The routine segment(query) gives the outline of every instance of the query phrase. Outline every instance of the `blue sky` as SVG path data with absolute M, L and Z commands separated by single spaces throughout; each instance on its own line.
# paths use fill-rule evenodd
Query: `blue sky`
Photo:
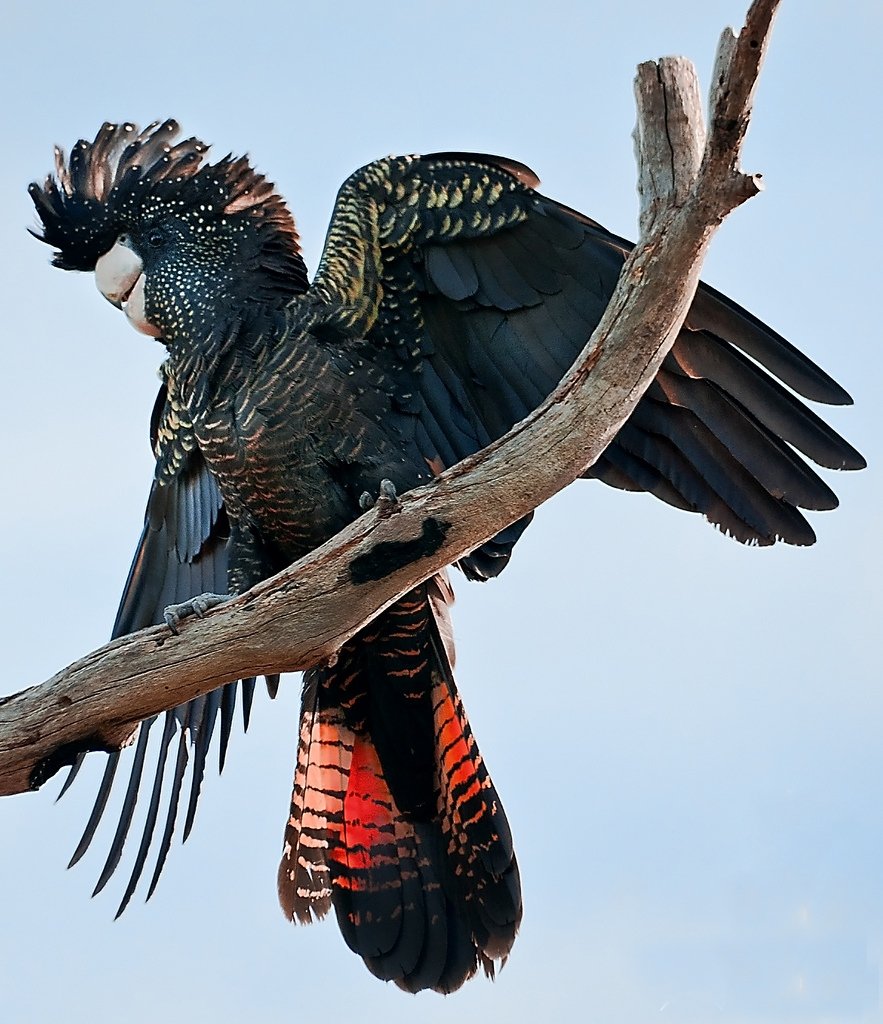
M 306 930 L 286 924 L 276 906 L 275 877 L 296 745 L 298 680 L 289 678 L 276 704 L 260 699 L 248 737 L 236 736 L 223 779 L 210 778 L 192 839 L 174 851 L 155 899 L 111 923 L 119 890 L 90 901 L 101 851 L 68 874 L 63 870 L 89 809 L 100 764 L 56 807 L 56 788 L 0 802 L 0 1015 L 9 1022 L 302 1021 L 352 1014 L 385 1021 L 586 1020 L 615 1024 L 678 1022 L 882 1021 L 878 975 L 883 954 L 883 701 L 879 670 L 881 476 L 879 278 L 879 3 L 822 4 L 785 3 L 759 89 L 745 168 L 764 172 L 767 191 L 733 215 L 716 239 L 703 276 L 796 342 L 851 390 L 857 406 L 825 414 L 868 456 L 868 472 L 828 477 L 843 507 L 812 519 L 820 540 L 812 549 L 745 550 L 701 521 L 646 498 L 579 483 L 542 509 L 503 578 L 484 587 L 457 582 L 458 683 L 514 830 L 524 884 L 526 916 L 510 962 L 494 985 L 476 979 L 453 997 L 408 996 L 371 978 L 329 923 Z M 4 691 L 37 682 L 106 639 L 138 534 L 152 469 L 146 434 L 161 352 L 101 300 L 90 278 L 51 271 L 47 252 L 24 232 L 33 221 L 25 185 L 51 168 L 51 145 L 92 136 L 102 120 L 175 118 L 223 152 L 247 150 L 293 205 L 309 265 L 315 268 L 336 189 L 352 169 L 385 153 L 470 149 L 513 156 L 537 170 L 546 192 L 626 235 L 635 235 L 632 79 L 636 62 L 670 52 L 695 58 L 705 85 L 719 30 L 744 16 L 743 0 L 589 3 L 283 4 L 40 5 L 7 0 L 0 43 L 4 156 L 0 164 L 4 501 L 0 503 Z

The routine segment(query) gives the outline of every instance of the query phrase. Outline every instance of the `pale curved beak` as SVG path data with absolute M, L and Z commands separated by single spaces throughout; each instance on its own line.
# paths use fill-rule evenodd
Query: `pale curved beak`
M 153 337 L 161 337 L 162 331 L 146 320 L 144 291 L 145 283 L 142 261 L 133 250 L 121 242 L 117 242 L 112 249 L 97 261 L 95 269 L 96 284 L 107 300 L 124 311 L 131 324 L 136 330 Z
M 122 308 L 124 302 L 128 298 L 143 270 L 143 265 L 141 260 L 132 249 L 118 241 L 110 250 L 97 261 L 95 269 L 95 278 L 97 286 L 106 299 L 118 308 Z

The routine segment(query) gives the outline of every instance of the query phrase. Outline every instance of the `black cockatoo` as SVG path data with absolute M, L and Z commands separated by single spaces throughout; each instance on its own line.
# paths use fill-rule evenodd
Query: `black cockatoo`
M 139 329 L 157 337 L 168 351 L 150 429 L 156 467 L 142 534 L 114 628 L 115 636 L 163 621 L 165 606 L 184 605 L 205 592 L 239 593 L 285 567 L 359 516 L 366 492 L 406 491 L 502 435 L 549 395 L 588 339 L 608 302 L 630 244 L 535 190 L 539 179 L 520 163 L 486 155 L 451 153 L 381 159 L 356 171 L 339 190 L 320 266 L 310 283 L 291 216 L 273 186 L 242 158 L 208 162 L 207 147 L 195 139 L 175 143 L 177 124 L 169 121 L 147 127 L 105 124 L 93 142 L 78 141 L 68 159 L 57 149 L 55 176 L 29 189 L 57 267 L 95 272 L 100 288 Z M 448 582 L 440 576 L 413 590 L 344 646 L 333 663 L 306 673 L 294 789 L 279 875 L 279 895 L 287 917 L 305 922 L 334 908 L 346 941 L 376 975 L 409 990 L 454 990 L 481 965 L 490 975 L 512 946 L 522 914 L 518 871 L 507 819 L 471 733 L 452 675 Z M 799 509 L 833 509 L 837 498 L 802 456 L 830 469 L 859 468 L 863 458 L 794 394 L 832 405 L 851 401 L 840 386 L 784 339 L 718 292 L 701 285 L 687 322 L 649 390 L 588 476 L 625 490 L 644 491 L 706 518 L 740 542 L 811 544 L 815 535 Z M 141 841 L 121 912 L 142 874 L 159 813 L 166 756 L 177 733 L 177 752 L 151 893 L 168 852 L 188 760 L 193 762 L 184 837 L 189 831 L 216 723 L 222 764 L 239 687 L 247 723 L 255 682 L 239 681 L 167 713 Z M 141 725 L 117 830 L 97 889 L 102 888 L 119 863 L 145 767 L 150 720 Z M 459 562 L 468 577 L 485 580 L 503 570 L 527 521 L 523 519 Z M 113 752 L 75 861 L 86 850 L 101 818 L 122 755 Z

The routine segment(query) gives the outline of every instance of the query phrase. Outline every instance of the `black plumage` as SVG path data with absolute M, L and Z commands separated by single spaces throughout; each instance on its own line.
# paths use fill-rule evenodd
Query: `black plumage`
M 169 120 L 139 132 L 133 125 L 104 125 L 93 143 L 77 142 L 68 161 L 57 150 L 55 177 L 30 187 L 45 241 L 57 249 L 54 265 L 108 275 L 121 255 L 128 270 L 104 290 L 139 327 L 158 336 L 169 351 L 150 428 L 156 468 L 141 538 L 114 628 L 114 637 L 163 620 L 163 609 L 206 592 L 242 592 L 319 544 L 359 514 L 361 495 L 389 479 L 401 493 L 498 438 L 549 394 L 589 338 L 609 299 L 630 244 L 536 191 L 538 179 L 522 164 L 486 155 L 450 153 L 380 159 L 351 175 L 339 192 L 320 266 L 310 284 L 291 216 L 271 185 L 241 158 L 208 163 L 202 142 L 173 143 L 178 127 Z M 446 578 L 438 577 L 408 594 L 343 647 L 334 663 L 307 673 L 294 790 L 278 884 L 285 914 L 303 922 L 335 909 L 344 937 L 374 973 L 407 989 L 454 989 L 481 966 L 489 973 L 509 952 L 522 915 L 518 873 L 508 823 L 469 728 L 453 679 Z M 696 511 L 742 542 L 810 544 L 816 538 L 801 509 L 833 509 L 837 498 L 802 456 L 831 469 L 862 467 L 862 457 L 796 396 L 833 404 L 849 403 L 847 392 L 793 346 L 721 294 L 701 284 L 687 322 L 652 386 L 588 476 L 625 490 L 644 490 L 681 509 Z M 217 731 L 222 766 L 239 690 L 246 724 L 256 681 L 248 678 L 166 713 L 144 826 L 120 909 L 124 909 L 143 873 L 155 829 L 162 829 L 149 895 L 163 869 L 190 765 L 183 836 L 191 829 L 211 739 Z M 118 826 L 96 892 L 119 865 L 139 797 L 152 719 L 141 725 Z M 530 518 L 514 524 L 459 563 L 470 578 L 486 579 L 502 571 Z M 122 755 L 113 753 L 74 862 L 85 852 L 102 818 Z M 161 801 L 166 759 L 174 748 L 171 790 L 163 816 Z

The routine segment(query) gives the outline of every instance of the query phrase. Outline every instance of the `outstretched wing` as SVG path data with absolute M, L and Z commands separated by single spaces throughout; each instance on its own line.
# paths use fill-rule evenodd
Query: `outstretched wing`
M 420 450 L 431 466 L 448 466 L 483 447 L 535 408 L 555 387 L 597 326 L 631 245 L 586 217 L 535 192 L 538 179 L 523 165 L 489 156 L 447 153 L 380 160 L 356 172 L 341 188 L 312 294 L 329 308 L 329 329 L 400 380 L 398 406 L 412 416 Z M 811 544 L 816 537 L 800 510 L 835 508 L 837 497 L 802 456 L 830 469 L 863 467 L 862 456 L 795 395 L 830 404 L 848 404 L 851 398 L 837 383 L 787 341 L 717 291 L 701 284 L 686 324 L 652 385 L 602 457 L 586 474 L 623 489 L 647 491 L 680 508 L 698 512 L 742 542 Z
M 197 448 L 188 441 L 186 429 L 177 416 L 168 416 L 168 398 L 165 384 L 160 390 L 151 423 L 151 437 L 159 468 L 149 497 L 142 534 L 128 578 L 112 633 L 114 638 L 162 622 L 164 608 L 206 592 L 227 593 L 229 527 L 218 486 Z M 159 848 L 147 898 L 154 890 L 169 850 L 189 764 L 190 779 L 183 839 L 190 833 L 203 778 L 210 742 L 219 724 L 219 770 L 223 768 L 240 684 L 232 682 L 219 689 L 145 721 L 138 728 L 133 756 L 121 751 L 110 753 L 90 818 L 70 864 L 76 863 L 88 849 L 103 817 L 120 765 L 130 764 L 119 821 L 95 893 L 101 891 L 118 866 L 132 824 L 148 761 L 148 744 L 154 725 L 161 725 L 161 738 L 149 791 L 149 801 L 135 860 L 117 915 L 124 911 L 143 873 L 158 821 L 164 817 Z M 253 678 L 242 680 L 243 723 L 247 729 L 255 682 Z M 165 811 L 161 806 L 164 780 L 173 746 L 175 740 Z M 62 793 L 70 786 L 82 763 L 82 754 L 65 782 Z

